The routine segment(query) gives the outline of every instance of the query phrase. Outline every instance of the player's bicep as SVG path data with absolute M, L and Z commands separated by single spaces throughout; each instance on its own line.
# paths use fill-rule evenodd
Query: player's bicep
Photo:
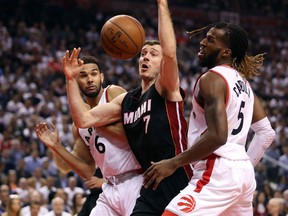
M 226 84 L 224 80 L 215 74 L 209 74 L 209 76 L 203 76 L 200 81 L 200 94 L 203 99 L 204 103 L 205 117 L 207 128 L 210 132 L 215 133 L 214 135 L 221 140 L 226 140 L 228 128 L 227 124 L 226 105 L 225 100 L 226 102 Z
M 125 89 L 119 86 L 115 85 L 111 85 L 108 89 L 107 91 L 108 93 L 108 102 L 112 101 L 115 98 L 123 93 L 128 92 Z
M 179 73 L 177 63 L 177 59 L 175 59 L 171 57 L 172 58 L 163 59 L 162 62 L 161 71 L 158 79 L 157 80 L 155 85 L 157 90 L 160 94 L 162 96 L 166 98 L 167 100 L 172 101 L 179 101 L 183 99 L 180 93 L 180 88 Z
M 262 106 L 261 102 L 258 97 L 254 94 L 254 106 L 253 111 L 252 124 L 266 117 L 266 113 L 263 106 Z

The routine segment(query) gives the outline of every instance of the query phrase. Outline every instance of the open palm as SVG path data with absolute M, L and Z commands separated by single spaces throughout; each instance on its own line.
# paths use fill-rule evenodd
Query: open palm
M 67 51 L 62 59 L 62 65 L 64 72 L 65 76 L 68 78 L 76 78 L 79 74 L 81 70 L 81 66 L 83 65 L 83 61 L 80 59 L 78 57 L 81 50 L 81 48 L 75 49 L 77 48 L 74 48 L 71 54 L 71 56 L 69 56 L 69 51 Z
M 41 122 L 36 125 L 35 131 L 38 137 L 48 148 L 52 148 L 53 149 L 55 145 L 59 140 L 59 134 L 55 126 L 51 123 L 51 126 L 52 130 L 49 129 L 47 123 L 43 122 Z

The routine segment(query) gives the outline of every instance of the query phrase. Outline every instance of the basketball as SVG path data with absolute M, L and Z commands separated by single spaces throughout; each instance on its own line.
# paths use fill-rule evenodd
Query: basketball
M 131 16 L 127 15 L 118 15 L 113 17 L 106 21 L 101 30 L 100 39 L 102 47 L 107 54 L 112 57 L 118 59 L 127 59 L 135 57 L 141 50 L 144 44 L 145 40 L 145 32 L 143 27 L 139 21 L 135 18 Z

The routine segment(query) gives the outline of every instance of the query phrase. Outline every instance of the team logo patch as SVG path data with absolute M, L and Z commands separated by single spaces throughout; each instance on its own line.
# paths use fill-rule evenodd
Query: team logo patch
M 179 208 L 179 210 L 183 212 L 184 213 L 188 213 L 193 211 L 196 205 L 196 202 L 194 198 L 192 198 L 194 197 L 190 195 L 186 195 L 182 197 L 181 197 L 179 202 L 177 204 Z

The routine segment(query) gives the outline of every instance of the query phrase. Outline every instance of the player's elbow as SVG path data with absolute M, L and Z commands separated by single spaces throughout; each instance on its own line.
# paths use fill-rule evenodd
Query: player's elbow
M 66 175 L 67 174 L 72 170 L 68 167 L 63 167 L 59 166 L 56 168 L 58 168 L 60 172 Z
M 216 132 L 215 130 L 215 132 L 210 134 L 210 139 L 212 143 L 214 143 L 215 148 L 218 148 L 226 144 L 227 140 L 227 136 L 226 133 L 220 132 Z
M 87 128 L 91 127 L 89 119 L 90 119 L 87 115 L 84 115 L 80 116 L 76 118 L 73 119 L 74 121 L 75 126 L 78 128 Z
M 219 147 L 220 147 L 226 144 L 227 140 L 227 136 L 218 136 L 213 139 L 217 141 L 215 142 L 218 148 Z

